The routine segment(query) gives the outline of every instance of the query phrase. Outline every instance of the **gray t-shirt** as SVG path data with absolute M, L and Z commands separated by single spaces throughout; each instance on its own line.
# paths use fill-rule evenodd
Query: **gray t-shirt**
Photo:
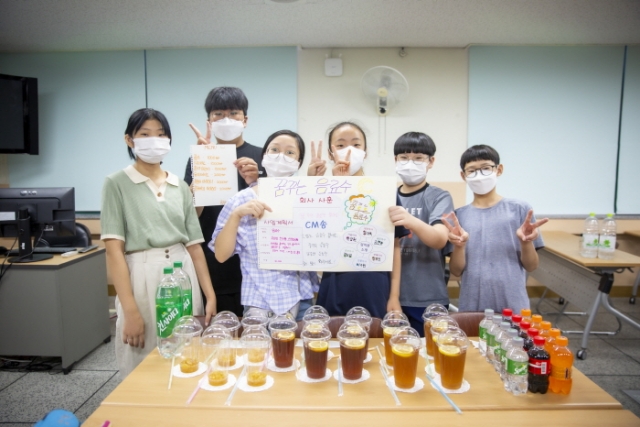
M 412 233 L 400 240 L 402 265 L 401 274 L 400 305 L 410 307 L 425 307 L 433 303 L 449 304 L 448 292 L 444 278 L 445 272 L 445 256 L 451 253 L 452 248 L 449 242 L 443 249 L 435 249 L 427 246 L 416 236 Z M 442 222 L 441 217 L 446 213 L 453 212 L 453 205 L 451 195 L 446 191 L 428 184 L 413 193 L 406 194 L 398 191 L 399 199 L 403 207 L 411 214 L 427 224 L 432 225 Z
M 456 210 L 456 214 L 463 229 L 469 233 L 469 239 L 466 245 L 466 265 L 461 278 L 459 305 L 459 311 L 481 311 L 490 308 L 497 312 L 501 312 L 503 308 L 511 308 L 516 314 L 522 309 L 531 307 L 526 288 L 526 272 L 520 260 L 521 248 L 516 232 L 523 222 L 531 206 L 526 202 L 504 198 L 490 208 L 477 208 L 471 205 L 467 205 Z M 541 234 L 533 243 L 536 249 L 544 247 Z

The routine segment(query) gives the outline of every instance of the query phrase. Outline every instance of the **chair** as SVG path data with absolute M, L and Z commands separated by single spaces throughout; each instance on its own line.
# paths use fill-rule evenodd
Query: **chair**
M 474 337 L 478 336 L 479 332 L 479 324 L 484 317 L 484 312 L 457 312 L 453 313 L 448 313 L 458 324 L 460 328 L 464 331 L 466 335 L 470 337 Z
M 91 232 L 83 223 L 75 222 L 75 228 L 76 232 L 75 236 L 68 236 L 60 237 L 54 236 L 38 240 L 35 246 L 38 247 L 85 247 L 92 245 Z

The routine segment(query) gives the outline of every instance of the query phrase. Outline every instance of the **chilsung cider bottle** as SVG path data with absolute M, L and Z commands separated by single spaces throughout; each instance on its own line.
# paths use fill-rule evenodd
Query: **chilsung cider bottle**
M 173 335 L 173 328 L 182 315 L 183 304 L 182 299 L 182 292 L 179 285 L 173 278 L 173 268 L 166 266 L 163 270 L 163 277 L 156 291 L 156 325 L 158 348 L 161 355 L 166 358 L 174 357 L 180 343 Z

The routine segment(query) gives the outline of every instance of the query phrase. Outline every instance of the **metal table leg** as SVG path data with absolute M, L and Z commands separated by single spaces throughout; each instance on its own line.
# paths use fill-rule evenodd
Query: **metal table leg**
M 640 285 L 640 269 L 638 269 L 638 274 L 634 283 L 632 290 L 632 295 L 630 298 L 629 303 L 631 304 L 635 304 L 638 288 Z

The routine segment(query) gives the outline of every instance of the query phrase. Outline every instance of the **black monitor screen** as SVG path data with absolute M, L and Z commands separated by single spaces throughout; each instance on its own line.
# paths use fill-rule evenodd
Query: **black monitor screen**
M 25 153 L 30 154 L 38 154 L 39 150 L 38 121 L 38 100 L 37 79 L 0 74 L 0 153 L 13 154 Z

